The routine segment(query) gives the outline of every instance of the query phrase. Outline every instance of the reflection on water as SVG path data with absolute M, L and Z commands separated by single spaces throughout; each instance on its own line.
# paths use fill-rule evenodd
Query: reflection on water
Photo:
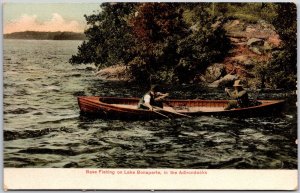
M 119 82 L 105 82 L 94 76 L 94 69 L 90 66 L 72 66 L 67 62 L 71 55 L 76 53 L 77 46 L 82 42 L 76 41 L 48 41 L 4 40 L 4 161 L 5 167 L 64 167 L 135 168 L 248 168 L 263 169 L 297 168 L 297 147 L 295 143 L 297 128 L 297 110 L 295 104 L 296 98 L 290 96 L 288 108 L 283 114 L 276 117 L 248 118 L 244 119 L 220 117 L 197 117 L 192 119 L 184 118 L 169 120 L 129 121 L 95 119 L 79 116 L 79 110 L 75 96 L 84 95 L 117 96 L 128 97 L 132 96 L 137 97 L 141 96 L 146 90 L 137 85 Z M 170 85 L 165 88 L 170 93 L 172 98 L 202 99 L 224 99 L 223 90 L 213 89 L 206 89 L 199 86 L 191 85 L 174 86 Z M 290 95 L 279 91 L 271 91 L 259 93 L 259 98 L 270 99 L 286 99 Z

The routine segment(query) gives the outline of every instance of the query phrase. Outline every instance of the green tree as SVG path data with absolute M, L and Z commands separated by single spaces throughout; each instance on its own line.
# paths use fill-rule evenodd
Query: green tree
M 87 39 L 83 44 L 78 47 L 78 51 L 77 55 L 73 55 L 70 60 L 70 63 L 75 64 L 86 63 L 93 63 L 97 66 L 101 67 L 110 66 L 116 64 L 125 64 L 131 60 L 130 50 L 133 44 L 132 37 L 131 29 L 128 25 L 128 19 L 130 15 L 134 13 L 136 3 L 104 3 L 100 5 L 101 9 L 101 12 L 97 14 L 93 14 L 89 16 L 85 16 L 87 23 L 89 27 L 85 32 Z
M 277 3 L 277 15 L 272 22 L 274 26 L 282 41 L 282 49 L 274 51 L 272 55 L 272 59 L 267 66 L 267 80 L 272 87 L 277 88 L 296 89 L 297 71 L 297 12 L 296 5 L 292 3 Z
M 138 8 L 135 16 L 131 20 L 131 24 L 135 39 L 135 46 L 133 52 L 135 58 L 130 62 L 130 66 L 133 77 L 137 80 L 147 81 L 151 82 L 161 80 L 170 81 L 172 74 L 172 69 L 177 64 L 179 59 L 176 53 L 177 41 L 187 34 L 186 26 L 183 20 L 182 13 L 183 12 L 176 3 L 143 3 Z

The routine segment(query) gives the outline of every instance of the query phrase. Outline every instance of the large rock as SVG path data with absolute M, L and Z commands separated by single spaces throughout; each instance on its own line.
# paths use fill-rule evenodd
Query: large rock
M 126 66 L 120 65 L 113 65 L 115 66 L 111 66 L 100 70 L 95 74 L 98 76 L 102 79 L 107 80 L 121 80 L 128 81 L 129 79 L 129 78 Z
M 248 46 L 263 46 L 264 45 L 264 41 L 262 39 L 256 38 L 252 38 L 248 40 L 247 43 Z
M 268 40 L 267 38 L 268 43 L 269 43 L 273 46 L 271 47 L 276 47 L 280 46 L 281 41 L 279 36 L 280 35 L 277 34 L 269 36 Z
M 225 26 L 227 33 L 230 37 L 239 38 L 240 38 L 244 37 L 248 39 L 253 38 L 263 39 L 266 40 L 271 36 L 277 35 L 276 34 L 274 27 L 270 24 L 269 24 L 265 21 L 261 20 L 255 24 L 249 24 L 241 22 L 237 22 L 236 20 L 234 21 L 228 22 Z
M 239 64 L 242 64 L 247 63 L 245 62 L 249 60 L 247 55 L 236 55 L 238 56 L 231 57 L 231 61 L 233 61 Z
M 264 50 L 265 50 L 264 47 L 265 44 L 264 40 L 257 38 L 252 38 L 248 40 L 247 43 L 248 46 L 251 51 L 259 55 L 263 54 Z
M 223 75 L 225 71 L 225 67 L 224 64 L 216 63 L 212 65 L 207 68 L 206 70 L 203 78 L 207 81 L 205 82 L 210 82 L 210 83 L 217 80 Z
M 234 21 L 230 21 L 226 23 L 225 23 L 224 27 L 226 31 L 242 31 L 244 28 L 244 23 L 243 23 L 238 20 L 232 20 Z
M 259 55 L 262 55 L 262 52 L 260 48 L 256 47 L 250 47 L 249 49 L 253 52 Z
M 237 76 L 235 75 L 227 74 L 227 75 L 218 80 L 217 80 L 207 86 L 210 87 L 214 87 L 214 88 L 223 86 L 224 85 L 232 84 L 237 78 Z

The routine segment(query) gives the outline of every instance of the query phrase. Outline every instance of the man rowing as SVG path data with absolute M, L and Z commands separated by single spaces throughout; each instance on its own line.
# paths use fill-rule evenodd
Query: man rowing
M 162 100 L 169 95 L 168 93 L 164 93 L 158 92 L 158 86 L 156 85 L 152 85 L 150 89 L 140 100 L 138 104 L 138 108 L 140 109 L 144 109 L 153 110 L 153 107 L 157 106 L 155 107 L 163 108 L 163 104 Z

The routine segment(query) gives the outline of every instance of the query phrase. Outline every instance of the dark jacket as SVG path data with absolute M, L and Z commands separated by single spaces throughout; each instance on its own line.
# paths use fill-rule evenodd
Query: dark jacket
M 230 96 L 237 100 L 238 106 L 243 108 L 244 107 L 248 107 L 250 104 L 248 94 L 246 90 L 239 90 L 241 91 L 234 90 L 234 91 L 230 93 Z

